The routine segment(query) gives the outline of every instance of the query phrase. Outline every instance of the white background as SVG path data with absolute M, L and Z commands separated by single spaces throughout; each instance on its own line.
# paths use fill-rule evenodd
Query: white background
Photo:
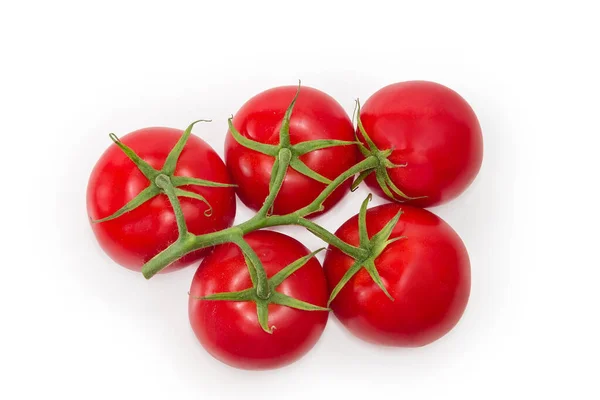
M 0 398 L 125 399 L 331 398 L 484 399 L 556 394 L 564 398 L 598 398 L 600 275 L 597 195 L 600 122 L 598 41 L 600 31 L 593 2 L 473 1 L 342 1 L 248 2 L 60 1 L 2 2 L 0 9 L 0 149 L 2 156 L 0 316 Z M 434 80 L 458 90 L 474 107 L 484 131 L 485 155 L 482 170 L 473 186 L 458 200 L 434 210 L 459 232 L 471 253 L 473 279 L 472 294 L 466 313 L 456 329 L 435 344 L 419 349 L 391 349 L 368 345 L 348 335 L 332 316 L 322 340 L 305 358 L 285 369 L 260 373 L 235 370 L 212 359 L 195 340 L 187 319 L 187 292 L 195 267 L 149 281 L 112 263 L 95 244 L 85 213 L 85 189 L 92 166 L 110 142 L 107 133 L 123 134 L 138 128 L 157 125 L 183 128 L 197 118 L 212 118 L 214 122 L 194 129 L 221 154 L 227 118 L 254 94 L 277 85 L 294 84 L 299 80 L 330 93 L 351 113 L 356 96 L 364 100 L 377 89 L 392 82 L 414 79 Z M 335 213 L 319 221 L 331 230 L 355 213 L 366 190 L 348 196 Z M 314 249 L 321 243 L 300 230 L 287 230 Z M 241 208 L 236 220 L 243 221 L 251 213 Z

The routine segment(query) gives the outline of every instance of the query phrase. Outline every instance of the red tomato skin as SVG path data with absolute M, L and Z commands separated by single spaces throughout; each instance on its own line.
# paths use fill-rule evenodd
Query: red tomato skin
M 403 236 L 407 237 L 389 245 L 374 262 L 387 289 L 395 300 L 390 301 L 363 268 L 359 271 L 340 292 L 330 305 L 336 316 L 348 330 L 363 340 L 377 344 L 404 347 L 417 347 L 426 345 L 442 337 L 456 325 L 465 310 L 470 293 L 470 263 L 466 248 L 460 238 L 452 228 L 440 218 L 427 210 L 399 204 L 387 204 L 367 210 L 367 230 L 370 237 L 381 229 L 401 208 L 404 212 L 389 238 Z M 330 291 L 353 263 L 352 259 L 330 245 L 323 264 Z M 335 235 L 351 244 L 359 245 L 357 216 L 353 216 L 339 228 Z
M 166 195 L 160 194 L 137 208 L 115 219 L 100 223 L 91 223 L 95 235 L 102 249 L 117 263 L 131 270 L 140 271 L 143 264 L 178 238 L 178 232 L 174 212 Z M 87 190 L 87 211 L 91 220 L 105 217 L 114 213 L 149 185 L 149 181 L 132 162 L 116 145 L 111 145 L 96 163 L 89 179 Z M 234 188 L 222 188 L 202 187 L 193 185 L 180 188 L 203 195 L 213 208 L 213 214 L 208 217 L 203 214 L 208 207 L 199 200 L 180 197 L 180 201 L 189 231 L 196 235 L 226 228 L 232 225 L 236 209 Z M 194 177 L 224 183 L 232 183 L 225 165 L 216 152 L 205 142 L 197 136 L 191 135 L 178 161 L 174 175 Z M 161 169 L 168 154 L 184 131 L 173 128 L 151 127 L 132 132 L 122 137 L 121 141 L 130 147 L 143 159 L 156 169 Z M 188 254 L 160 272 L 168 272 L 184 267 L 204 256 L 211 249 L 205 249 Z
M 290 120 L 290 139 L 292 144 L 317 139 L 333 139 L 349 141 L 355 140 L 352 122 L 343 108 L 332 97 L 314 88 L 302 86 Z M 258 94 L 246 102 L 234 116 L 233 124 L 242 135 L 258 142 L 275 145 L 279 144 L 279 131 L 283 117 L 298 88 L 294 86 L 284 86 L 270 89 Z M 254 210 L 259 210 L 268 194 L 268 189 L 274 158 L 239 145 L 228 130 L 225 143 L 225 160 L 234 182 L 238 184 L 237 194 L 245 205 Z M 280 215 L 293 212 L 309 204 L 319 195 L 326 185 L 305 176 L 289 168 L 284 183 L 274 203 L 274 214 Z M 358 152 L 356 146 L 350 145 L 318 150 L 299 157 L 307 166 L 324 176 L 332 180 L 351 167 L 357 162 Z M 349 190 L 351 182 L 347 180 L 334 191 L 324 203 L 325 211 L 310 215 L 313 217 L 322 214 L 338 203 Z
M 379 90 L 367 100 L 361 110 L 361 120 L 367 133 L 380 150 L 395 149 L 389 158 L 393 163 L 400 164 L 407 163 L 406 167 L 387 169 L 392 181 L 406 194 L 411 197 L 426 196 L 426 198 L 410 200 L 406 203 L 422 207 L 435 206 L 454 199 L 469 187 L 479 172 L 483 157 L 483 140 L 480 124 L 472 108 L 458 93 L 438 83 L 423 81 L 410 81 L 392 84 Z M 367 185 L 381 197 L 388 198 L 382 191 L 372 173 L 366 180 Z M 357 136 L 364 142 L 361 134 Z
M 265 333 L 258 323 L 255 304 L 251 302 L 207 301 L 193 298 L 221 292 L 240 291 L 253 286 L 241 252 L 235 244 L 225 244 L 219 246 L 203 260 L 194 277 L 190 288 L 189 317 L 192 328 L 203 347 L 215 358 L 233 367 L 244 369 L 259 370 L 277 368 L 290 364 L 308 352 L 319 339 L 326 325 L 329 313 L 322 311 L 303 311 L 273 304 L 269 305 L 269 325 L 273 330 L 272 334 Z M 272 276 L 293 261 L 309 253 L 308 249 L 291 237 L 272 231 L 256 231 L 244 236 L 263 263 L 268 276 Z M 277 287 L 277 291 L 313 304 L 326 307 L 327 299 L 327 286 L 321 265 L 316 258 L 312 259 Z

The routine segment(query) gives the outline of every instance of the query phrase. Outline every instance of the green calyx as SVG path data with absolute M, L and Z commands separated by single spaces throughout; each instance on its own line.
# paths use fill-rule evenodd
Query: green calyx
M 393 149 L 380 150 L 371 139 L 363 126 L 360 116 L 360 103 L 357 98 L 355 110 L 353 117 L 355 117 L 357 122 L 357 127 L 366 144 L 366 146 L 357 138 L 359 150 L 365 158 L 373 155 L 379 162 L 377 166 L 371 170 L 362 172 L 352 183 L 351 190 L 355 191 L 368 175 L 375 173 L 376 179 L 383 192 L 390 198 L 400 202 L 404 201 L 418 199 L 426 196 L 415 197 L 411 197 L 407 195 L 395 185 L 389 176 L 388 169 L 407 167 L 407 164 L 395 164 L 390 161 L 388 157 L 392 154 Z
M 203 202 L 207 207 L 204 213 L 207 217 L 212 215 L 212 208 L 208 201 L 202 196 L 194 192 L 178 188 L 182 186 L 193 185 L 211 187 L 234 187 L 237 185 L 209 181 L 192 177 L 176 176 L 174 174 L 178 160 L 195 124 L 199 122 L 210 122 L 210 120 L 199 120 L 190 124 L 168 155 L 163 166 L 160 170 L 155 169 L 139 156 L 130 148 L 119 140 L 119 138 L 112 132 L 109 136 L 113 141 L 128 157 L 138 168 L 147 179 L 149 180 L 150 184 L 136 196 L 121 208 L 111 215 L 91 222 L 96 223 L 100 223 L 112 220 L 117 218 L 128 212 L 133 210 L 158 195 L 162 193 L 166 194 L 170 200 L 177 216 L 181 211 L 178 199 L 180 197 L 186 197 L 195 199 Z M 183 220 L 178 219 L 178 225 L 181 231 L 182 226 L 180 224 Z
M 299 83 L 297 91 L 285 113 L 281 125 L 279 133 L 279 145 L 272 145 L 258 142 L 244 136 L 237 130 L 233 124 L 233 116 L 228 119 L 229 130 L 234 138 L 240 145 L 269 156 L 277 157 L 281 149 L 289 149 L 291 157 L 289 163 L 289 167 L 310 178 L 327 185 L 332 182 L 329 178 L 325 177 L 307 166 L 300 158 L 304 155 L 310 152 L 337 146 L 357 145 L 358 143 L 354 141 L 347 141 L 328 139 L 322 139 L 303 142 L 292 145 L 290 139 L 290 122 L 294 106 L 297 100 L 300 90 L 301 84 Z
M 330 311 L 327 308 L 311 304 L 289 296 L 277 291 L 276 288 L 324 248 L 315 251 L 293 262 L 268 279 L 264 273 L 264 268 L 260 260 L 248 244 L 240 237 L 234 241 L 242 250 L 252 283 L 252 287 L 242 291 L 217 293 L 202 297 L 197 297 L 198 300 L 209 301 L 232 301 L 255 302 L 257 309 L 257 318 L 260 325 L 265 332 L 271 334 L 274 327 L 269 326 L 268 321 L 268 308 L 269 304 L 275 304 L 306 311 Z
M 402 209 L 378 232 L 369 239 L 366 223 L 366 218 L 367 206 L 373 195 L 369 194 L 362 204 L 360 210 L 358 218 L 359 242 L 359 247 L 365 251 L 365 255 L 361 257 L 355 258 L 355 262 L 346 272 L 332 291 L 328 303 L 328 307 L 342 289 L 359 270 L 364 267 L 372 279 L 391 301 L 394 301 L 384 284 L 375 265 L 375 259 L 384 251 L 387 246 L 396 241 L 407 238 L 403 236 L 390 239 L 389 238 L 394 228 L 402 215 Z

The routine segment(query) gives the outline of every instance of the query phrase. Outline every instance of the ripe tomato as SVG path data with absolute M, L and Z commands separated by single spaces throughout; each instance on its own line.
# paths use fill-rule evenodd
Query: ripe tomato
M 178 238 L 178 232 L 174 212 L 166 195 L 160 194 L 147 202 L 115 219 L 99 223 L 92 223 L 92 228 L 101 247 L 116 263 L 133 270 L 140 271 L 142 265 Z M 87 208 L 90 219 L 95 220 L 109 216 L 126 204 L 149 185 L 149 181 L 119 147 L 112 145 L 103 154 L 92 171 L 87 188 Z M 233 187 L 207 187 L 188 185 L 180 188 L 202 195 L 213 208 L 210 216 L 205 215 L 208 206 L 200 200 L 179 197 L 189 231 L 196 235 L 226 228 L 232 225 L 235 215 L 235 193 Z M 191 134 L 179 158 L 175 172 L 176 176 L 193 177 L 223 183 L 231 183 L 226 167 L 215 151 L 199 137 Z M 121 140 L 154 168 L 159 169 L 163 166 L 168 154 L 184 132 L 177 129 L 156 127 L 141 129 L 127 134 Z M 191 263 L 206 254 L 208 250 L 204 249 L 187 255 L 162 271 L 171 271 Z
M 459 94 L 440 84 L 424 81 L 411 81 L 393 84 L 380 89 L 367 100 L 361 110 L 360 117 L 366 132 L 380 150 L 394 149 L 388 160 L 396 164 L 407 163 L 406 167 L 388 169 L 388 173 L 393 183 L 409 197 L 427 196 L 424 198 L 407 201 L 420 207 L 437 205 L 448 201 L 458 196 L 471 184 L 480 170 L 483 154 L 483 142 L 481 130 L 477 117 L 469 105 Z M 375 175 L 371 173 L 366 180 L 367 185 L 382 197 L 386 197 L 376 180 Z M 362 135 L 357 131 L 358 137 L 364 142 Z
M 284 366 L 300 358 L 311 349 L 320 337 L 326 325 L 329 312 L 319 311 L 305 311 L 273 304 L 268 305 L 268 323 L 272 330 L 272 334 L 267 333 L 259 326 L 256 304 L 252 302 L 212 301 L 196 299 L 210 294 L 245 290 L 252 287 L 250 276 L 242 253 L 236 245 L 230 243 L 217 246 L 213 252 L 203 260 L 194 277 L 190 288 L 189 315 L 191 325 L 198 339 L 208 352 L 217 359 L 231 366 L 246 369 L 266 369 Z M 310 253 L 301 243 L 292 238 L 277 232 L 264 230 L 252 232 L 244 237 L 262 262 L 269 278 L 292 262 Z M 323 271 L 317 259 L 314 257 L 277 287 L 276 291 L 312 304 L 325 307 L 327 302 L 327 287 Z
M 352 123 L 344 109 L 330 96 L 318 90 L 308 87 L 301 87 L 290 121 L 290 138 L 291 144 L 319 139 L 331 139 L 347 141 L 355 141 Z M 270 89 L 259 94 L 247 101 L 233 118 L 233 126 L 244 136 L 258 142 L 274 145 L 279 144 L 279 132 L 285 112 L 298 90 L 298 86 L 285 86 Z M 225 161 L 234 181 L 238 185 L 237 194 L 245 205 L 254 210 L 260 209 L 269 191 L 269 185 L 274 158 L 247 148 L 239 144 L 228 130 L 225 145 Z M 293 212 L 311 203 L 320 193 L 326 185 L 289 168 L 282 187 L 274 203 L 273 213 L 281 215 Z M 304 155 L 299 158 L 311 169 L 328 179 L 332 180 L 355 164 L 358 156 L 356 145 L 346 145 L 317 150 Z M 324 203 L 324 212 L 340 201 L 348 191 L 351 183 L 349 179 L 332 193 Z
M 369 237 L 381 230 L 401 208 L 404 212 L 391 233 L 390 239 L 402 236 L 407 237 L 389 244 L 375 260 L 375 265 L 386 288 L 395 300 L 391 301 L 375 283 L 364 268 L 358 271 L 342 289 L 331 304 L 331 308 L 344 326 L 357 336 L 369 342 L 386 345 L 413 347 L 426 345 L 440 338 L 454 327 L 464 312 L 470 292 L 470 264 L 467 252 L 460 238 L 451 227 L 433 213 L 423 209 L 395 204 L 387 204 L 367 210 L 366 224 Z M 330 290 L 334 287 L 355 261 L 330 245 L 324 263 L 324 268 Z M 359 244 L 358 217 L 354 216 L 343 224 L 335 234 L 351 245 Z

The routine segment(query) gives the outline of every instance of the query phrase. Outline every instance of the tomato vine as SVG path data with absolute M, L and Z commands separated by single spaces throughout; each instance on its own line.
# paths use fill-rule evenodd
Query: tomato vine
M 192 197 L 207 203 L 209 213 L 211 208 L 207 201 L 197 194 L 180 189 L 179 186 L 192 185 L 223 187 L 233 185 L 173 175 L 177 161 L 196 123 L 204 120 L 191 123 L 169 154 L 161 171 L 152 168 L 131 149 L 125 145 L 112 133 L 111 138 L 150 181 L 150 185 L 132 200 L 112 215 L 94 222 L 98 223 L 119 217 L 161 193 L 168 197 L 175 215 L 179 234 L 178 239 L 147 262 L 142 268 L 143 277 L 149 279 L 172 263 L 191 252 L 225 243 L 235 243 L 243 253 L 254 287 L 240 292 L 218 293 L 198 299 L 202 301 L 252 301 L 256 303 L 259 323 L 264 330 L 271 333 L 267 324 L 268 314 L 268 304 L 272 303 L 309 311 L 323 311 L 328 309 L 285 296 L 274 289 L 318 252 L 312 253 L 289 265 L 274 277 L 268 279 L 259 257 L 244 239 L 244 235 L 263 228 L 286 225 L 302 226 L 319 238 L 356 260 L 354 265 L 332 291 L 328 304 L 332 301 L 340 290 L 357 271 L 364 267 L 374 281 L 383 291 L 391 299 L 380 278 L 374 263 L 375 258 L 392 242 L 399 239 L 388 240 L 391 231 L 400 217 L 400 212 L 378 233 L 369 240 L 363 220 L 371 195 L 361 204 L 359 228 L 361 237 L 359 246 L 354 246 L 344 241 L 306 217 L 323 209 L 323 203 L 331 193 L 347 180 L 358 175 L 351 186 L 354 190 L 369 173 L 375 173 L 385 193 L 391 190 L 400 197 L 409 198 L 392 184 L 387 174 L 387 169 L 405 166 L 391 163 L 387 158 L 391 153 L 391 149 L 381 150 L 377 149 L 363 128 L 360 119 L 360 107 L 358 100 L 356 113 L 359 131 L 367 142 L 365 147 L 359 140 L 349 141 L 323 139 L 301 142 L 292 146 L 289 135 L 290 120 L 300 87 L 286 111 L 280 128 L 278 145 L 270 145 L 254 141 L 241 135 L 235 128 L 230 117 L 228 123 L 232 135 L 238 143 L 253 150 L 276 158 L 270 174 L 269 193 L 260 209 L 252 218 L 238 225 L 218 231 L 199 235 L 188 232 L 179 197 Z M 287 172 L 290 168 L 317 181 L 327 185 L 311 203 L 293 212 L 276 216 L 271 213 L 274 202 L 284 182 Z M 358 146 L 365 158 L 332 180 L 312 170 L 300 160 L 300 156 L 316 150 L 337 146 Z

